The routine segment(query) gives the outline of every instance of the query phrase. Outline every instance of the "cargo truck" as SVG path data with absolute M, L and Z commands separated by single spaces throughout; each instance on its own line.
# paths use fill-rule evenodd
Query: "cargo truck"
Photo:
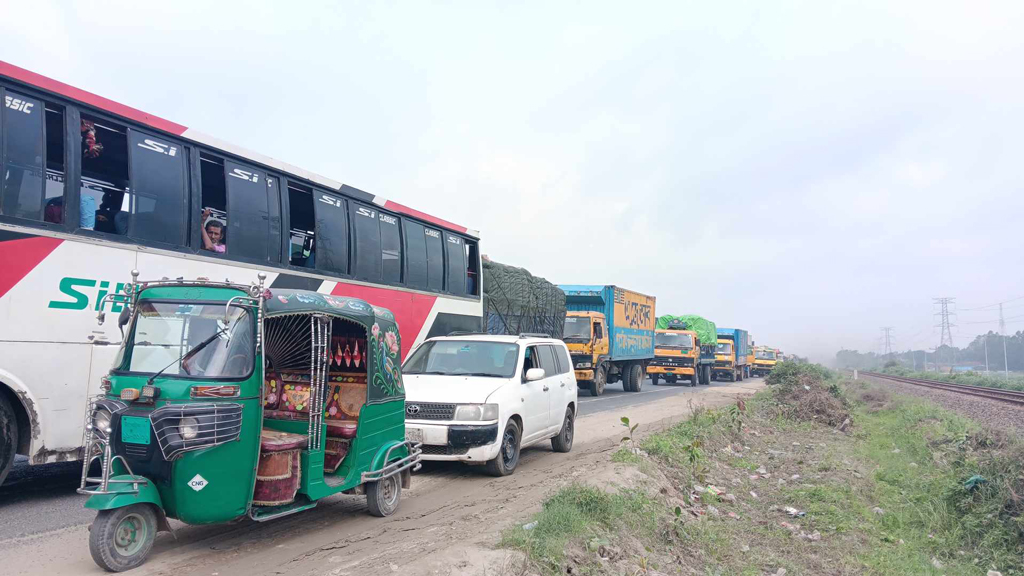
M 741 329 L 725 328 L 717 328 L 717 336 L 716 357 L 713 372 L 714 380 L 727 380 L 731 382 L 742 381 L 748 367 L 749 344 L 747 331 Z
M 647 371 L 653 384 L 657 385 L 661 379 L 674 384 L 680 379 L 687 379 L 691 386 L 710 384 L 712 368 L 714 364 L 717 333 L 715 324 L 697 315 L 674 316 L 666 315 L 657 318 L 655 337 L 655 357 L 648 366 Z
M 778 351 L 774 349 L 764 346 L 754 347 L 754 361 L 751 367 L 751 374 L 756 377 L 759 376 L 767 376 L 775 366 L 778 360 Z
M 579 389 L 589 389 L 592 396 L 600 396 L 604 391 L 606 384 L 621 381 L 625 391 L 640 392 L 647 366 L 654 356 L 655 298 L 611 285 L 562 285 L 567 310 L 562 338 L 569 350 Z

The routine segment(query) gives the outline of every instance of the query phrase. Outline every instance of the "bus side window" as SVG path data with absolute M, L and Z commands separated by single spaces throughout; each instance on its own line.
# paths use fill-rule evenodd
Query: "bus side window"
M 379 212 L 380 233 L 382 258 L 382 281 L 389 283 L 400 283 L 402 279 L 402 263 L 401 234 L 399 221 L 398 217 L 387 213 Z
M 404 228 L 406 264 L 406 285 L 412 288 L 428 289 L 428 272 L 425 231 L 424 226 L 406 219 L 404 223 Z
M 132 181 L 132 187 L 135 198 L 135 210 L 130 224 L 129 237 L 171 244 L 181 244 L 183 239 L 185 204 L 184 200 L 185 184 L 185 152 L 181 146 L 149 134 L 132 129 L 129 135 Z
M 349 235 L 347 215 L 347 201 L 337 196 L 317 190 L 313 193 L 315 197 L 314 207 L 316 220 L 316 268 L 325 272 L 344 275 L 349 274 Z
M 479 295 L 479 257 L 477 249 L 477 244 L 472 242 L 465 242 L 466 250 L 467 267 L 466 274 L 467 278 L 466 289 L 468 295 Z
M 315 224 L 312 189 L 303 185 L 288 181 L 289 217 L 288 225 L 290 241 L 289 258 L 289 263 L 294 266 L 309 268 L 315 268 L 315 260 L 316 248 L 314 240 L 315 232 Z
M 226 232 L 228 223 L 227 214 L 227 194 L 225 178 L 224 163 L 222 159 L 205 153 L 200 153 L 201 201 L 200 214 L 196 215 L 198 224 L 208 233 L 204 236 L 209 239 L 209 244 L 201 233 L 199 248 L 209 254 L 224 254 L 228 241 Z
M 427 258 L 427 289 L 439 292 L 443 290 L 444 267 L 444 259 L 443 255 L 444 247 L 442 233 L 438 230 L 428 228 L 424 228 L 424 236 L 426 244 Z
M 265 172 L 246 165 L 225 160 L 224 166 L 226 175 L 229 218 L 228 223 L 229 255 L 263 261 L 269 260 L 270 233 L 269 194 L 277 192 L 276 186 L 268 186 L 270 181 Z
M 0 160 L 3 168 L 0 184 L 0 214 L 58 224 L 63 222 L 64 168 L 64 109 L 14 92 L 0 90 L 4 103 L 0 111 L 0 124 L 3 128 L 0 134 L 0 142 L 5 142 L 4 155 Z
M 466 294 L 466 256 L 464 242 L 462 238 L 446 232 L 444 235 L 447 248 L 447 291 L 456 294 Z
M 131 209 L 131 199 L 129 184 L 128 138 L 126 128 L 116 123 L 82 114 L 79 128 L 81 139 L 82 158 L 81 163 L 80 228 L 124 236 L 128 231 Z
M 359 279 L 374 281 L 381 281 L 382 259 L 380 228 L 378 221 L 379 211 L 375 208 L 352 202 L 351 208 L 353 247 L 354 260 L 353 265 L 353 275 Z

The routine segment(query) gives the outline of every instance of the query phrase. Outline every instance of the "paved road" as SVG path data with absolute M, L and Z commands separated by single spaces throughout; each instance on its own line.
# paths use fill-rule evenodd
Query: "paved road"
M 24 458 L 18 458 L 5 484 L 0 489 L 0 543 L 6 540 L 92 522 L 95 512 L 82 508 L 84 498 L 76 493 L 81 473 L 81 463 L 62 463 L 39 466 L 29 466 Z M 620 383 L 608 385 L 603 396 L 591 397 L 588 391 L 581 391 L 579 399 L 581 417 L 607 411 L 626 409 L 631 406 L 656 402 L 675 395 L 692 395 L 696 400 L 706 387 L 693 387 L 683 384 L 653 386 L 647 378 L 639 393 L 624 392 Z M 714 382 L 710 388 L 727 385 Z

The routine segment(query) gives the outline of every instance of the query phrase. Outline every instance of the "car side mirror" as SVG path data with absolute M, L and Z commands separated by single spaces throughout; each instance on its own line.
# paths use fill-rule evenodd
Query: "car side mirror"
M 530 382 L 540 380 L 544 378 L 546 374 L 544 368 L 530 368 L 526 373 L 525 381 Z

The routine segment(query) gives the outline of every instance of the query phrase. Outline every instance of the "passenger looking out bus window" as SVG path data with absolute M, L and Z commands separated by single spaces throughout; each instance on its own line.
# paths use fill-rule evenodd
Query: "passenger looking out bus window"
M 226 247 L 226 243 L 224 223 L 216 219 L 212 219 L 212 212 L 210 208 L 206 208 L 203 212 L 202 217 L 202 227 L 201 232 L 203 240 L 203 248 L 206 250 L 219 253 L 225 253 Z
M 128 143 L 126 127 L 83 115 L 80 125 L 82 154 L 81 173 L 80 228 L 121 235 L 127 234 L 131 204 L 128 181 Z

